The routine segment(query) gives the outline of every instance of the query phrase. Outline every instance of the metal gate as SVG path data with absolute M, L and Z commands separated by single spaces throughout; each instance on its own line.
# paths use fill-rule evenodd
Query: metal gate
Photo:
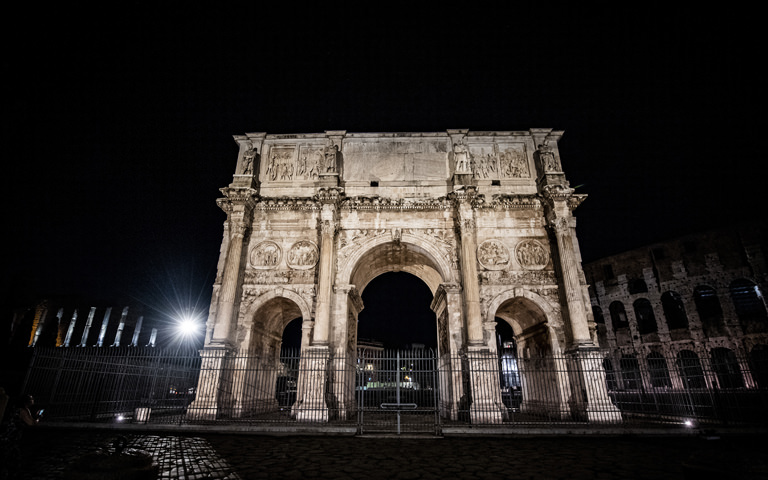
M 358 416 L 358 434 L 378 433 L 401 434 L 407 433 L 432 434 L 440 434 L 439 398 L 438 400 L 439 382 L 436 356 L 434 351 L 425 349 L 405 350 L 407 351 L 366 350 L 361 352 L 358 359 L 356 386 L 356 396 Z

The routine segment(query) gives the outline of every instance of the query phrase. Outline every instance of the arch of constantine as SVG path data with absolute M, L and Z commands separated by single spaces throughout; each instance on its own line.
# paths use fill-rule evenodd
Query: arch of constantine
M 235 136 L 239 149 L 234 179 L 217 202 L 227 215 L 202 354 L 203 367 L 193 408 L 199 418 L 214 419 L 222 415 L 245 416 L 274 403 L 275 390 L 254 385 L 274 385 L 276 376 L 255 381 L 240 374 L 250 363 L 273 364 L 279 362 L 282 331 L 291 320 L 302 319 L 301 362 L 291 414 L 297 421 L 325 421 L 353 414 L 355 383 L 337 373 L 355 367 L 358 313 L 365 307 L 360 295 L 375 276 L 392 271 L 409 272 L 424 281 L 434 294 L 431 306 L 437 318 L 437 359 L 448 378 L 440 379 L 440 416 L 453 419 L 465 407 L 473 423 L 501 423 L 503 419 L 495 329 L 497 317 L 514 329 L 518 359 L 566 359 L 568 366 L 541 379 L 523 378 L 523 409 L 560 411 L 590 421 L 613 422 L 620 417 L 608 398 L 572 212 L 586 198 L 571 189 L 562 170 L 558 145 L 563 132 L 550 129 L 531 129 L 523 132 L 453 130 L 423 133 L 349 133 L 345 131 L 287 135 L 256 133 Z M 538 393 L 533 384 L 547 384 L 547 393 Z

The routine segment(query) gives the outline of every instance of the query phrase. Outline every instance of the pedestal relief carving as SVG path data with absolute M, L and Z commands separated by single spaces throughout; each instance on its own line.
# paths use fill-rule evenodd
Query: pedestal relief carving
M 524 240 L 519 242 L 515 249 L 516 259 L 523 269 L 534 270 L 541 270 L 546 266 L 549 258 L 548 254 L 544 246 L 536 240 Z
M 275 242 L 269 241 L 264 241 L 255 246 L 251 251 L 249 260 L 252 266 L 257 269 L 271 269 L 276 267 L 280 262 L 282 253 L 280 247 Z
M 509 251 L 505 245 L 499 240 L 491 239 L 481 243 L 477 250 L 477 257 L 480 264 L 487 270 L 502 270 L 508 267 L 510 259 Z
M 305 270 L 313 268 L 317 263 L 319 256 L 319 252 L 317 246 L 313 243 L 306 240 L 295 242 L 289 250 L 287 256 L 287 263 L 290 268 L 300 270 Z

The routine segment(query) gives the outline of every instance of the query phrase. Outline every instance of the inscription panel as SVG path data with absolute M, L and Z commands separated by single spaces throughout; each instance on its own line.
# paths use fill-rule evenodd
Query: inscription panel
M 449 141 L 445 139 L 429 139 L 421 138 L 410 140 L 397 138 L 391 139 L 378 138 L 375 142 L 351 139 L 345 141 L 343 149 L 344 179 L 354 181 L 368 181 L 372 180 L 389 181 L 436 180 L 444 180 L 449 177 L 448 162 Z

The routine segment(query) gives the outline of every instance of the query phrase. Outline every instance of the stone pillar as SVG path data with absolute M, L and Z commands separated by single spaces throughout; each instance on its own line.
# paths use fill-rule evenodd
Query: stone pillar
M 503 404 L 501 396 L 498 355 L 486 348 L 480 348 L 469 346 L 468 356 L 471 386 L 471 394 L 470 419 L 473 424 L 501 424 L 506 410 Z
M 252 214 L 256 201 L 256 191 L 250 188 L 231 187 L 220 189 L 226 198 L 219 199 L 218 204 L 227 214 L 230 234 L 218 299 L 211 337 L 201 352 L 202 366 L 197 388 L 198 396 L 190 406 L 189 412 L 195 412 L 196 418 L 215 419 L 220 407 L 231 406 L 235 403 L 234 390 L 224 383 L 232 383 L 231 373 L 227 369 L 233 368 L 230 361 L 236 353 L 234 349 L 237 316 L 239 312 L 238 294 L 241 288 L 245 249 L 245 239 L 248 234 Z
M 466 318 L 467 338 L 469 344 L 478 346 L 483 345 L 483 328 L 480 307 L 479 285 L 476 258 L 476 227 L 472 202 L 476 195 L 476 189 L 472 187 L 466 187 L 462 190 L 454 193 L 454 197 L 457 203 L 457 218 L 460 241 L 460 259 L 465 317 Z
M 112 307 L 108 307 L 103 318 L 96 346 L 101 347 L 103 346 L 103 342 L 108 326 L 109 320 L 111 313 Z
M 302 349 L 300 362 L 301 368 L 298 390 L 303 392 L 302 398 L 298 396 L 293 411 L 298 421 L 328 421 L 329 415 L 326 400 L 330 354 L 330 331 L 335 255 L 335 237 L 338 225 L 337 212 L 337 204 L 343 193 L 340 188 L 330 187 L 319 189 L 318 196 L 322 206 L 319 222 L 320 239 L 315 318 L 311 346 Z
M 120 347 L 121 336 L 124 329 L 127 317 L 129 307 L 127 306 L 123 308 L 120 322 L 119 323 L 114 342 L 112 346 L 115 347 Z
M 571 369 L 577 371 L 579 375 L 571 380 L 572 392 L 572 398 L 577 399 L 571 402 L 572 409 L 591 423 L 621 423 L 621 413 L 611 401 L 607 393 L 605 373 L 599 348 L 594 347 L 581 347 L 569 353 Z
M 75 309 L 68 328 L 63 344 L 64 347 L 70 347 L 71 338 L 73 334 L 77 321 L 78 313 L 77 309 Z
M 560 267 L 562 275 L 562 285 L 565 295 L 573 345 L 592 345 L 592 340 L 589 333 L 587 311 L 587 307 L 584 303 L 583 290 L 587 287 L 580 282 L 581 267 L 574 248 L 574 242 L 575 236 L 573 232 L 575 228 L 573 217 L 558 217 L 550 219 L 550 225 L 556 237 Z
M 330 355 L 328 345 L 315 345 L 302 350 L 301 355 L 299 381 L 297 387 L 297 400 L 292 410 L 293 414 L 298 421 L 309 422 L 328 422 L 328 410 L 325 399 L 328 364 Z M 302 392 L 302 396 L 298 397 L 298 391 Z
M 57 320 L 56 324 L 57 328 L 57 334 L 56 339 L 55 346 L 58 347 L 63 345 L 64 337 L 64 327 L 63 320 L 64 310 L 62 306 L 58 311 L 56 315 Z
M 620 413 L 611 402 L 607 394 L 604 371 L 599 353 L 592 341 L 589 329 L 589 315 L 592 307 L 587 300 L 586 287 L 576 240 L 575 221 L 572 212 L 584 199 L 585 195 L 574 195 L 573 190 L 565 184 L 547 184 L 542 187 L 542 193 L 548 208 L 547 217 L 549 226 L 556 240 L 558 266 L 561 273 L 560 287 L 563 289 L 569 326 L 570 347 L 566 354 L 568 358 L 570 377 L 567 382 L 570 387 L 572 413 L 583 415 L 590 421 L 605 423 L 611 423 L 620 420 Z
M 222 188 L 222 192 L 226 197 L 218 200 L 218 204 L 227 214 L 230 231 L 230 235 L 218 299 L 218 305 L 212 336 L 210 343 L 218 345 L 233 345 L 232 330 L 237 317 L 239 303 L 237 297 L 240 288 L 242 272 L 244 249 L 244 240 L 248 233 L 251 222 L 251 216 L 256 200 L 255 190 L 248 188 Z
M 457 420 L 462 400 L 465 395 L 463 377 L 469 373 L 463 371 L 460 353 L 463 343 L 463 331 L 461 319 L 461 289 L 459 285 L 446 283 L 439 286 L 435 293 L 433 301 L 430 307 L 435 313 L 438 320 L 438 349 L 439 359 L 438 368 L 440 395 L 440 413 L 443 418 Z
M 44 328 L 48 311 L 47 304 L 45 301 L 36 307 L 33 322 L 29 345 L 28 346 L 32 347 L 36 346 L 39 339 L 41 333 Z
M 86 345 L 87 339 L 89 335 L 89 331 L 92 324 L 96 309 L 96 307 L 91 307 L 81 339 L 80 347 L 85 347 Z
M 214 420 L 218 417 L 219 403 L 219 388 L 222 382 L 222 375 L 229 352 L 228 348 L 219 346 L 207 346 L 200 351 L 201 357 L 201 366 L 195 400 L 190 405 L 187 412 L 187 418 L 191 420 Z
M 131 343 L 130 346 L 134 347 L 138 347 L 138 342 L 142 326 L 143 320 L 143 316 L 140 316 L 137 320 L 134 330 Z
M 318 287 L 315 320 L 315 326 L 313 334 L 313 345 L 328 345 L 329 341 L 332 293 L 333 277 L 333 267 L 335 255 L 334 241 L 337 227 L 336 206 L 332 199 L 321 195 L 321 201 L 325 200 L 322 206 L 319 229 L 320 229 L 320 247 L 317 283 Z
M 243 250 L 243 240 L 246 234 L 247 227 L 243 221 L 237 221 L 231 223 L 231 235 L 219 298 L 219 303 L 211 343 L 218 344 L 231 344 L 232 340 L 230 336 L 235 308 L 236 293 L 239 287 L 238 282 Z

